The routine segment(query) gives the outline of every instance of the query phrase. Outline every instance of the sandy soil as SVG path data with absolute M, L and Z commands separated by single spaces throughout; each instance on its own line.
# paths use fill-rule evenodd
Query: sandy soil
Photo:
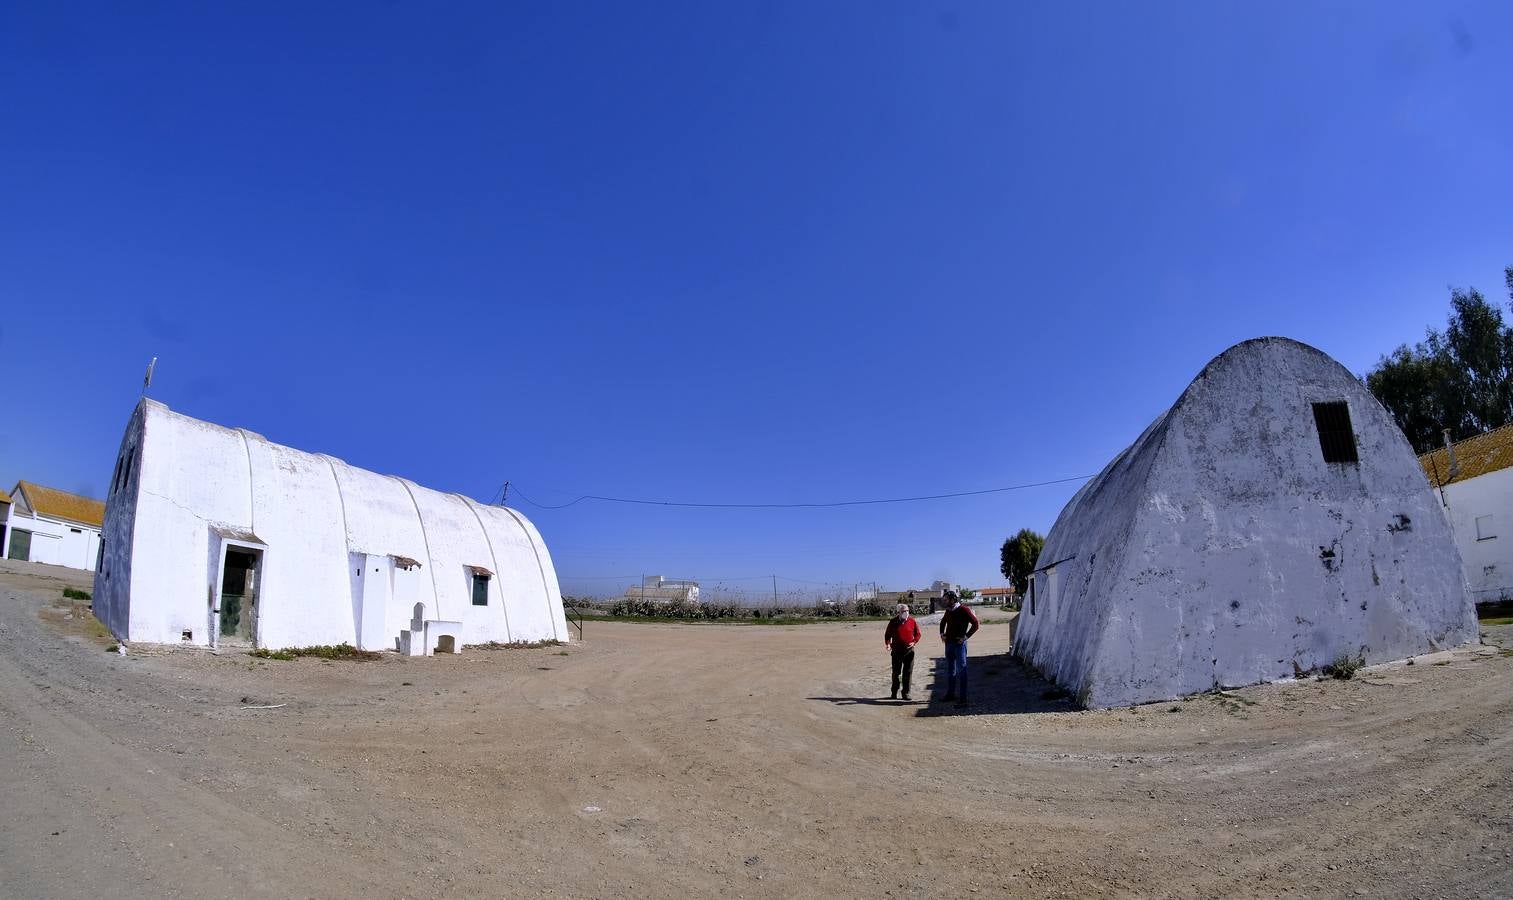
M 244 655 L 144 647 L 116 656 L 63 613 L 40 617 L 78 573 L 5 563 L 0 575 L 0 889 L 4 897 L 336 897 L 959 896 L 1513 896 L 1513 703 L 1513 659 L 1493 650 L 1370 670 L 1355 680 L 1268 686 L 1121 711 L 1074 712 L 1006 657 L 1007 626 L 991 626 L 971 646 L 979 705 L 966 709 L 888 702 L 881 625 L 677 626 L 588 622 L 585 642 L 559 649 L 467 651 L 457 657 L 369 662 L 259 661 Z M 915 695 L 927 694 L 933 661 L 922 657 Z

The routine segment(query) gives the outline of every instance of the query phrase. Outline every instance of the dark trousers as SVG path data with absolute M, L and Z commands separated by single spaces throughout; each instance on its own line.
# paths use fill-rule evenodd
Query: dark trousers
M 902 692 L 906 695 L 910 693 L 910 687 L 914 662 L 915 652 L 911 646 L 900 649 L 894 648 L 891 653 L 892 673 L 892 693 L 897 694 L 902 683 Z

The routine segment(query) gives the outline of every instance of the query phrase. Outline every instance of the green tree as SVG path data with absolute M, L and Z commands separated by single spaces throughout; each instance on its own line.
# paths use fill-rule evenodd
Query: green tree
M 1027 589 L 1028 577 L 1035 569 L 1038 558 L 1045 542 L 1043 536 L 1029 529 L 1023 529 L 1004 542 L 1000 552 L 1001 563 L 1000 570 L 1004 577 L 1010 580 L 1019 594 L 1023 595 Z
M 1451 289 L 1451 313 L 1444 331 L 1428 330 L 1425 340 L 1412 347 L 1403 345 L 1381 359 L 1365 377 L 1365 383 L 1405 433 L 1416 452 L 1425 453 L 1442 443 L 1442 430 L 1448 428 L 1455 441 L 1513 422 L 1513 327 L 1505 326 L 1502 311 L 1474 289 Z M 1513 265 L 1504 272 L 1509 294 L 1513 299 Z

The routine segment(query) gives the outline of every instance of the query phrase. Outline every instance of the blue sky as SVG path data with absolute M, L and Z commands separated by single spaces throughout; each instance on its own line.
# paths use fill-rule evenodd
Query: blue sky
M 551 4 L 11 4 L 0 25 L 0 349 L 8 376 L 0 425 L 0 474 L 102 495 L 148 358 L 160 357 L 153 395 L 179 411 L 486 501 L 507 478 L 536 503 L 558 504 L 584 493 L 699 502 L 808 502 L 975 490 L 1094 473 L 1171 402 L 1206 361 L 1240 339 L 1279 333 L 1319 346 L 1356 372 L 1446 317 L 1448 285 L 1473 285 L 1502 300 L 1501 268 L 1513 262 L 1513 6 L 1500 3 L 571 3 Z M 585 503 L 551 511 L 511 497 L 543 530 L 567 592 L 618 593 L 624 576 L 658 573 L 758 591 L 807 592 L 826 582 L 998 584 L 997 545 L 1021 526 L 1046 531 L 1075 484 L 953 500 L 821 510 L 697 510 Z

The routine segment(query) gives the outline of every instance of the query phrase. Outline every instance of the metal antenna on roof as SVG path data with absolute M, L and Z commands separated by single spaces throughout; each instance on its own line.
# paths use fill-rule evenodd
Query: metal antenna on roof
M 500 505 L 503 506 L 507 505 L 507 499 L 510 482 L 507 480 L 503 485 L 501 494 Z
M 145 396 L 151 384 L 157 360 L 157 357 L 153 357 L 149 363 L 145 373 L 142 391 L 142 395 Z

